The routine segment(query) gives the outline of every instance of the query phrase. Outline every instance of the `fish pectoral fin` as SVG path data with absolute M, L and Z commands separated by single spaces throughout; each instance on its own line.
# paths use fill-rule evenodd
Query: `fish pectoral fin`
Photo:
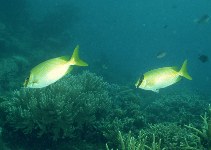
M 176 80 L 176 82 L 180 81 L 182 78 L 183 77 L 179 76 L 178 77 Z
M 34 85 L 38 84 L 38 82 L 39 81 L 35 80 L 31 83 Z
M 159 93 L 159 89 L 154 89 L 151 91 L 158 93 Z

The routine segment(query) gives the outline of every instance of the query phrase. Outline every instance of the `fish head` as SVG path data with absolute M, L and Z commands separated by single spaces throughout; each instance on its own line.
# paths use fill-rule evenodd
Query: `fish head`
M 140 88 L 146 90 L 150 90 L 154 92 L 159 93 L 159 89 L 154 88 L 152 85 L 149 85 L 149 81 L 148 83 L 146 79 L 143 74 L 141 78 L 140 76 L 140 78 L 137 82 L 136 84 L 136 88 Z
M 24 82 L 23 85 L 25 89 L 28 85 L 29 81 L 29 77 L 27 77 Z
M 23 85 L 25 89 L 26 88 L 32 88 L 37 87 L 35 86 L 39 83 L 34 79 L 32 74 L 30 74 L 25 80 Z
M 143 73 L 138 80 L 135 85 L 137 89 L 138 88 L 141 88 L 145 86 L 146 82 L 144 78 L 144 77 Z

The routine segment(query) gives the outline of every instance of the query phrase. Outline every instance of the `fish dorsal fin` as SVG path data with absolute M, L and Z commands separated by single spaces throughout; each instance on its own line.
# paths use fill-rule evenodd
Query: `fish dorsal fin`
M 176 66 L 172 66 L 171 68 L 176 71 L 179 72 L 179 68 Z
M 70 56 L 62 56 L 58 58 L 65 61 L 69 61 L 70 60 Z

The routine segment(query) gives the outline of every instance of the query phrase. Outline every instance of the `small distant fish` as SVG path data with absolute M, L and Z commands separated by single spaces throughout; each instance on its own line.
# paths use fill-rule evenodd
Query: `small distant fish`
M 79 54 L 78 56 L 79 50 L 79 46 L 77 45 L 75 49 L 71 58 L 67 56 L 58 57 L 56 58 L 50 59 L 41 63 L 33 68 L 30 73 L 29 77 L 27 78 L 26 79 L 24 83 L 24 87 L 29 88 L 42 88 L 47 86 L 55 82 L 60 79 L 68 73 L 73 69 L 72 65 L 83 66 L 88 66 L 88 64 L 79 58 Z
M 204 63 L 208 61 L 209 60 L 208 56 L 204 55 L 201 55 L 197 58 L 203 63 Z
M 160 52 L 158 53 L 157 53 L 156 57 L 159 59 L 163 58 L 168 54 L 165 52 Z
M 107 70 L 108 68 L 108 66 L 104 64 L 102 65 L 102 69 Z
M 192 77 L 188 74 L 187 69 L 187 60 L 185 60 L 180 70 L 177 69 L 177 67 L 165 67 L 152 70 L 148 72 L 147 72 L 140 77 L 136 84 L 135 83 L 136 88 L 140 88 L 146 90 L 150 90 L 158 93 L 159 91 L 159 89 L 164 88 L 176 83 L 176 82 L 180 81 L 182 77 L 184 77 L 190 80 L 192 80 Z
M 204 15 L 199 18 L 194 20 L 194 22 L 200 24 L 207 23 L 210 19 L 209 15 L 206 14 Z
M 172 5 L 173 10 L 174 9 L 178 8 L 178 6 L 176 5 Z
M 166 25 L 163 25 L 164 30 L 165 29 L 168 28 L 168 27 L 167 23 Z

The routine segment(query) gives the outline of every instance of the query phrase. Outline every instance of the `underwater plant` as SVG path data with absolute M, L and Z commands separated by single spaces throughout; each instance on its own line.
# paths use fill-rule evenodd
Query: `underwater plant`
M 189 149 L 195 150 L 199 149 L 204 150 L 203 146 L 202 145 L 199 141 L 199 140 L 195 138 L 194 134 L 190 132 L 185 128 L 183 128 L 179 126 L 174 123 L 159 123 L 161 124 L 157 124 L 151 125 L 147 128 L 140 130 L 138 136 L 136 137 L 130 130 L 128 134 L 118 131 L 117 137 L 118 145 L 116 149 L 125 150 L 191 150 Z M 110 145 L 111 144 L 106 143 L 106 149 L 109 150 L 114 150 L 114 148 L 110 149 L 109 147 L 113 147 L 108 145 Z
M 164 148 L 161 148 L 161 139 L 157 141 L 155 141 L 155 136 L 153 133 L 153 138 L 152 142 L 150 146 L 146 145 L 146 142 L 148 137 L 140 131 L 139 134 L 140 135 L 136 138 L 131 135 L 131 132 L 127 133 L 129 134 L 123 135 L 119 130 L 118 135 L 120 145 L 119 149 L 122 150 L 164 150 Z M 107 143 L 106 146 L 106 150 L 114 150 L 112 149 L 114 148 L 110 149 L 109 148 L 108 144 Z
M 141 130 L 141 131 L 145 136 L 149 137 L 149 140 L 145 143 L 149 145 L 151 143 L 150 141 L 152 140 L 151 135 L 154 134 L 156 135 L 156 140 L 162 139 L 161 147 L 165 148 L 165 150 L 175 150 L 180 149 L 185 150 L 190 149 L 190 147 L 194 148 L 195 149 L 201 149 L 202 145 L 195 139 L 194 134 L 190 132 L 185 128 L 175 123 L 159 123 L 157 124 L 149 125 L 149 127 Z
M 192 126 L 193 125 L 186 125 L 184 126 L 191 130 L 192 130 L 194 135 L 195 135 L 196 140 L 198 140 L 199 144 L 200 142 L 202 146 L 203 145 L 205 149 L 211 150 L 211 107 L 209 104 L 208 113 L 206 111 L 203 117 L 202 115 L 201 118 L 203 121 L 203 123 L 201 127 L 201 130 L 197 128 Z
M 111 106 L 111 99 L 108 90 L 111 86 L 101 78 L 92 73 L 86 71 L 79 75 L 70 75 L 56 83 L 45 88 L 39 89 L 23 89 L 14 92 L 12 96 L 7 98 L 6 100 L 0 103 L 2 134 L 4 140 L 10 141 L 20 145 L 28 144 L 20 141 L 23 141 L 27 140 L 29 145 L 24 145 L 27 147 L 32 143 L 36 145 L 35 149 L 39 146 L 43 148 L 48 148 L 55 145 L 55 143 L 69 139 L 69 142 L 88 140 L 93 140 L 88 136 L 97 136 L 97 132 L 94 132 L 96 120 L 99 120 L 107 115 Z M 32 144 L 30 149 L 33 149 Z

